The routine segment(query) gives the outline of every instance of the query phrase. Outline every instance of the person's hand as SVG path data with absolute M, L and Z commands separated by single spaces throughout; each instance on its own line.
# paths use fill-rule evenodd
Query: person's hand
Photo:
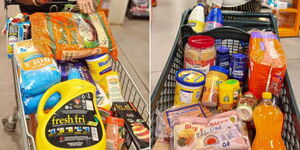
M 87 14 L 91 14 L 91 13 L 95 12 L 94 3 L 93 5 L 93 0 L 77 0 L 77 4 L 80 10 L 84 12 L 83 13 Z

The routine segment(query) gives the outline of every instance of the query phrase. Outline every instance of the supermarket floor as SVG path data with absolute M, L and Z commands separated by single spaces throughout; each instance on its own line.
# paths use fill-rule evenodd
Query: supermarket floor
M 195 5 L 195 1 L 170 0 L 158 1 L 157 7 L 152 8 L 151 43 L 151 92 L 155 87 L 170 53 L 177 34 L 178 28 L 180 23 L 181 17 L 182 12 L 187 8 L 191 8 Z M 292 85 L 295 96 L 298 103 L 298 109 L 300 105 L 300 78 L 299 74 L 300 66 L 300 55 L 299 46 L 300 40 L 299 36 L 294 38 L 282 38 L 281 41 L 283 47 L 286 51 L 287 56 L 288 60 L 288 70 Z
M 149 53 L 149 37 L 149 31 L 148 33 L 149 26 L 149 22 L 144 20 L 143 21 L 135 20 L 126 20 L 123 26 L 113 25 L 111 28 L 120 49 L 119 52 L 119 57 L 135 83 L 136 83 L 145 99 L 148 99 L 149 92 L 148 88 L 149 80 L 149 61 L 148 57 Z M 13 86 L 13 80 L 11 67 L 10 60 L 6 56 L 5 48 L 6 46 L 4 36 L 0 36 L 0 44 L 2 48 L 0 51 L 0 92 L 1 101 L 0 99 L 0 120 L 5 116 L 10 115 L 15 105 L 15 98 Z M 0 144 L 0 150 L 18 150 L 22 149 L 21 134 L 18 125 L 16 133 L 8 133 L 4 131 L 1 123 L 0 128 L 0 140 L 2 144 Z M 19 11 L 17 7 L 12 7 L 8 13 L 12 15 Z M 0 14 L 0 29 L 3 29 L 4 20 L 4 16 Z M 0 7 L 0 12 L 3 12 L 3 7 Z M 0 6 L 3 6 L 3 1 L 1 1 Z

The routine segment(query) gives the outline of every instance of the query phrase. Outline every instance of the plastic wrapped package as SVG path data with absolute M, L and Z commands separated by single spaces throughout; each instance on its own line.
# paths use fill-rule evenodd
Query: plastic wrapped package
M 90 73 L 87 65 L 85 61 L 81 60 L 82 61 L 72 62 L 60 62 L 58 63 L 59 67 L 60 72 L 61 70 L 62 77 L 62 81 L 66 81 L 68 77 L 69 73 L 70 70 L 75 68 L 79 70 L 80 75 L 82 79 L 87 81 L 91 83 L 96 86 L 96 98 L 97 106 L 105 109 L 110 110 L 110 109 L 112 105 L 112 101 L 110 101 L 104 91 L 97 82 L 94 81 Z
M 224 113 L 215 115 L 211 117 L 207 118 L 199 117 L 179 117 L 175 120 L 173 132 L 174 132 L 173 145 L 172 143 L 171 149 L 180 150 L 201 150 L 216 149 L 220 150 L 231 149 L 247 150 L 251 148 L 246 127 L 244 123 L 239 119 L 237 111 L 229 111 Z
M 5 29 L 7 33 L 8 45 L 7 54 L 9 58 L 12 58 L 13 54 L 13 47 L 16 42 L 29 39 L 31 38 L 30 29 L 30 23 L 28 20 L 28 16 L 20 13 L 13 17 L 9 18 L 6 22 L 6 29 Z
M 99 54 L 108 53 L 115 59 L 117 59 L 117 47 L 114 39 L 109 28 L 108 22 L 103 12 L 87 15 L 68 12 L 59 12 L 55 13 L 36 13 L 30 16 L 30 20 L 32 24 L 32 37 L 34 45 L 44 56 L 49 57 L 54 57 L 58 60 L 70 60 L 77 59 Z
M 159 124 L 157 126 L 156 130 L 158 131 L 156 135 L 158 137 L 161 139 L 165 139 L 167 142 L 169 138 L 173 136 L 172 127 L 173 127 L 175 122 L 174 122 L 176 118 L 181 117 L 195 116 L 196 117 L 209 117 L 213 115 L 213 114 L 207 107 L 203 106 L 199 103 L 195 103 L 193 104 L 186 104 L 178 106 L 175 106 L 165 110 L 164 112 L 157 114 L 162 114 L 157 117 L 158 119 Z
M 28 97 L 35 96 L 45 92 L 47 89 L 61 81 L 61 75 L 57 67 L 57 65 L 54 59 L 47 57 L 45 57 L 40 53 L 36 49 L 33 44 L 32 40 L 24 40 L 26 41 L 21 41 L 16 43 L 14 47 L 14 55 L 20 68 L 21 79 L 20 84 L 21 91 L 23 96 Z
M 29 114 L 31 114 L 36 113 L 38 105 L 44 93 L 43 94 L 35 95 L 37 96 L 28 97 L 24 97 L 22 98 L 24 106 L 24 110 L 26 115 Z M 51 96 L 50 96 L 46 103 L 44 110 L 49 109 L 53 107 L 59 102 L 60 98 L 61 98 L 59 93 L 55 93 Z
M 287 62 L 285 53 L 281 46 L 281 45 L 276 35 L 271 32 L 252 32 L 251 35 L 249 49 L 249 56 L 250 58 L 248 79 L 248 88 L 254 95 L 256 98 L 260 99 L 263 92 L 268 91 L 268 90 L 272 77 L 277 77 L 281 79 L 281 83 L 283 83 L 283 80 L 286 73 L 286 66 Z

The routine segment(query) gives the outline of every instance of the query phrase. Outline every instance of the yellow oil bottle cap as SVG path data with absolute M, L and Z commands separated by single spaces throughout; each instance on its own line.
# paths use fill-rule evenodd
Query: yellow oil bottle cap
M 272 93 L 268 92 L 263 92 L 262 97 L 264 99 L 272 99 Z

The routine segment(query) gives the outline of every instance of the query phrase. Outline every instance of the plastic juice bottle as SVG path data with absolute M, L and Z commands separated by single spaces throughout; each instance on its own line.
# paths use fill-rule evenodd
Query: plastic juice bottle
M 255 108 L 253 114 L 253 118 L 256 129 L 256 135 L 254 141 L 252 145 L 252 150 L 270 150 L 274 149 L 279 150 L 286 150 L 281 134 L 282 133 L 283 115 L 280 109 L 275 105 L 273 105 L 271 100 L 273 95 L 269 92 L 264 92 L 262 95 L 262 100 L 260 104 Z
M 198 4 L 192 11 L 188 19 L 188 25 L 192 27 L 192 29 L 196 32 L 202 32 L 204 29 L 205 25 L 204 8 L 202 4 Z

